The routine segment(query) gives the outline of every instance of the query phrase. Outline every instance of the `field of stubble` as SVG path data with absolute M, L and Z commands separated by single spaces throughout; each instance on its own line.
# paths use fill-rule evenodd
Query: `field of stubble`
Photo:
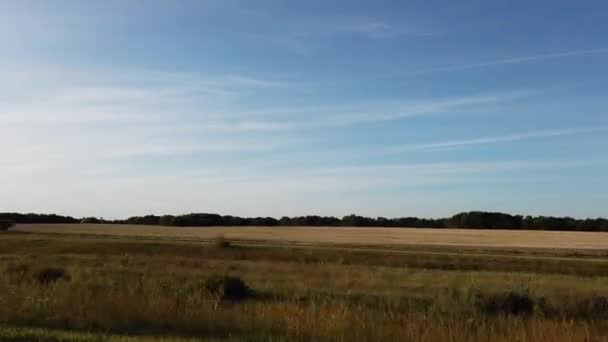
M 194 228 L 147 226 L 88 224 L 36 224 L 17 226 L 16 231 L 44 233 L 55 233 L 123 237 L 139 237 L 174 240 L 209 240 L 223 234 L 228 239 L 256 242 L 263 242 L 301 244 L 368 245 L 432 245 L 474 247 L 527 248 L 584 250 L 608 250 L 608 234 L 599 232 L 570 232 L 548 231 L 448 229 L 400 228 L 329 227 L 192 227 Z

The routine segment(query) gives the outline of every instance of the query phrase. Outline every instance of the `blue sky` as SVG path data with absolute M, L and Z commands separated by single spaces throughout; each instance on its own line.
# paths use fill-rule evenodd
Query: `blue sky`
M 589 217 L 608 216 L 608 96 L 608 21 L 604 20 L 608 5 L 602 1 L 243 1 L 15 1 L 0 2 L 0 154 L 0 211 L 52 212 L 82 216 L 121 217 L 151 213 L 215 212 L 245 216 L 318 214 L 339 216 L 351 213 L 373 216 L 444 216 L 466 210 L 491 210 L 515 213 Z

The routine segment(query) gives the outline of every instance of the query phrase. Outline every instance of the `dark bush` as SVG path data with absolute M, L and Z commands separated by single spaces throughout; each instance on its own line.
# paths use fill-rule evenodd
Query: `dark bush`
M 205 282 L 205 289 L 208 293 L 218 297 L 223 300 L 238 301 L 252 297 L 254 295 L 254 291 L 250 288 L 247 285 L 244 281 L 237 277 L 225 276 L 210 276 Z
M 14 226 L 15 225 L 14 221 L 8 220 L 0 220 L 0 231 L 5 231 Z
M 608 298 L 601 296 L 595 295 L 579 303 L 578 316 L 582 316 L 591 319 L 608 319 Z
M 476 305 L 484 314 L 499 315 L 512 315 L 514 316 L 529 315 L 533 313 L 535 304 L 531 296 L 527 293 L 523 293 L 511 291 L 510 292 L 488 295 L 479 295 L 476 300 Z
M 71 278 L 69 274 L 66 270 L 59 268 L 44 268 L 34 274 L 34 279 L 41 285 L 47 286 L 52 284 L 60 280 L 69 281 Z

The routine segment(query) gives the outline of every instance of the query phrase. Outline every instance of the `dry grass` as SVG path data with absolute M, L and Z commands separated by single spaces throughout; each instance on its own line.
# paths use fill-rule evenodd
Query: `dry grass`
M 0 235 L 0 323 L 15 327 L 37 327 L 43 330 L 17 329 L 4 335 L 0 325 L 0 340 L 9 335 L 8 341 L 56 340 L 77 341 L 122 340 L 122 336 L 107 339 L 106 334 L 129 334 L 135 342 L 139 336 L 161 336 L 211 339 L 227 341 L 554 341 L 608 341 L 608 267 L 602 258 L 533 256 L 525 255 L 460 254 L 453 248 L 443 255 L 437 246 L 436 254 L 368 251 L 327 248 L 304 248 L 261 246 L 249 247 L 236 243 L 230 248 L 218 248 L 213 244 L 161 240 L 144 241 L 133 238 L 84 237 L 67 234 L 9 233 Z M 206 280 L 214 274 L 241 278 L 255 291 L 254 296 L 240 302 L 222 301 L 205 291 Z M 71 277 L 49 284 L 40 284 L 37 280 L 38 271 L 50 268 L 63 268 Z M 517 303 L 502 303 L 512 293 L 524 296 L 534 305 L 524 307 L 526 315 L 505 316 Z M 46 329 L 84 331 L 88 334 L 64 333 Z
M 138 254 L 63 255 L 38 255 L 43 248 L 30 250 L 36 255 L 6 255 L 0 258 L 0 271 L 15 263 L 30 265 L 29 270 L 45 265 L 63 265 L 73 276 L 71 280 L 46 287 L 28 279 L 7 277 L 0 279 L 0 291 L 11 295 L 0 298 L 0 322 L 16 326 L 26 325 L 57 329 L 120 334 L 167 335 L 252 341 L 479 341 L 604 341 L 608 328 L 605 322 L 584 319 L 571 310 L 569 300 L 574 303 L 595 294 L 606 294 L 608 279 L 600 277 L 582 280 L 575 276 L 541 275 L 495 272 L 432 271 L 360 265 L 312 264 L 275 261 L 240 261 L 224 260 L 220 250 L 208 246 L 215 258 L 150 256 Z M 524 286 L 536 298 L 545 298 L 560 311 L 573 317 L 547 319 L 540 315 L 529 317 L 486 317 L 479 313 L 466 294 L 471 289 L 485 293 L 499 293 Z M 260 294 L 258 298 L 240 303 L 222 303 L 200 291 L 201 280 L 216 272 L 242 277 Z
M 0 326 L 0 341 L 7 342 L 28 342 L 32 341 L 43 342 L 130 342 L 193 342 L 197 341 L 212 342 L 221 341 L 216 339 L 199 339 L 165 338 L 142 336 L 121 336 L 98 333 L 78 333 L 66 331 L 18 327 Z
M 301 264 L 325 264 L 381 266 L 397 268 L 479 271 L 529 272 L 547 274 L 568 274 L 582 276 L 608 276 L 608 259 L 605 254 L 596 251 L 589 255 L 578 252 L 573 253 L 554 250 L 515 250 L 507 251 L 500 249 L 474 250 L 462 247 L 452 247 L 404 246 L 393 249 L 362 247 L 336 247 L 324 246 L 296 247 L 274 246 L 267 244 L 231 243 L 232 248 L 207 248 L 216 245 L 213 240 L 203 243 L 199 241 L 169 241 L 162 239 L 107 237 L 91 235 L 49 234 L 13 232 L 3 234 L 0 244 L 0 254 L 11 254 L 16 255 L 36 252 L 43 255 L 113 255 L 126 253 L 154 257 L 172 258 L 176 257 L 231 260 L 237 262 L 245 260 L 252 261 L 264 261 L 274 263 L 281 261 L 294 262 Z
M 440 229 L 406 228 L 294 227 L 200 227 L 193 228 L 121 225 L 61 224 L 39 224 L 37 225 L 19 225 L 13 230 L 27 232 L 102 235 L 121 237 L 144 237 L 166 239 L 212 240 L 220 235 L 230 240 L 301 244 L 377 245 L 392 246 L 405 245 L 474 246 L 479 247 L 563 249 L 580 250 L 608 250 L 608 234 L 599 232 L 567 232 L 545 231 L 492 230 Z

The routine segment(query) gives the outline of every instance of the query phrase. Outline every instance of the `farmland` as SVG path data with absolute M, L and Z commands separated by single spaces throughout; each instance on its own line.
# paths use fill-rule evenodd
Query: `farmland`
M 149 238 L 158 239 L 196 241 L 212 239 L 221 234 L 230 239 L 262 243 L 310 244 L 349 245 L 353 246 L 370 245 L 387 245 L 391 246 L 406 245 L 470 246 L 479 247 L 532 248 L 582 250 L 608 250 L 608 234 L 597 232 L 568 232 L 546 231 L 502 230 L 442 229 L 406 228 L 325 227 L 170 227 L 127 225 L 80 224 L 22 224 L 15 230 L 25 232 L 92 235 L 112 237 Z
M 443 341 L 608 341 L 608 237 L 600 233 L 434 229 L 346 228 L 273 228 L 255 227 L 191 228 L 102 225 L 19 225 L 13 230 L 0 234 L 0 340 L 23 341 L 39 339 L 45 341 L 155 341 L 161 338 L 172 341 Z M 239 299 L 224 298 L 208 291 L 208 279 L 215 276 L 243 280 L 252 292 Z M 217 236 L 223 236 L 225 244 L 219 245 Z

